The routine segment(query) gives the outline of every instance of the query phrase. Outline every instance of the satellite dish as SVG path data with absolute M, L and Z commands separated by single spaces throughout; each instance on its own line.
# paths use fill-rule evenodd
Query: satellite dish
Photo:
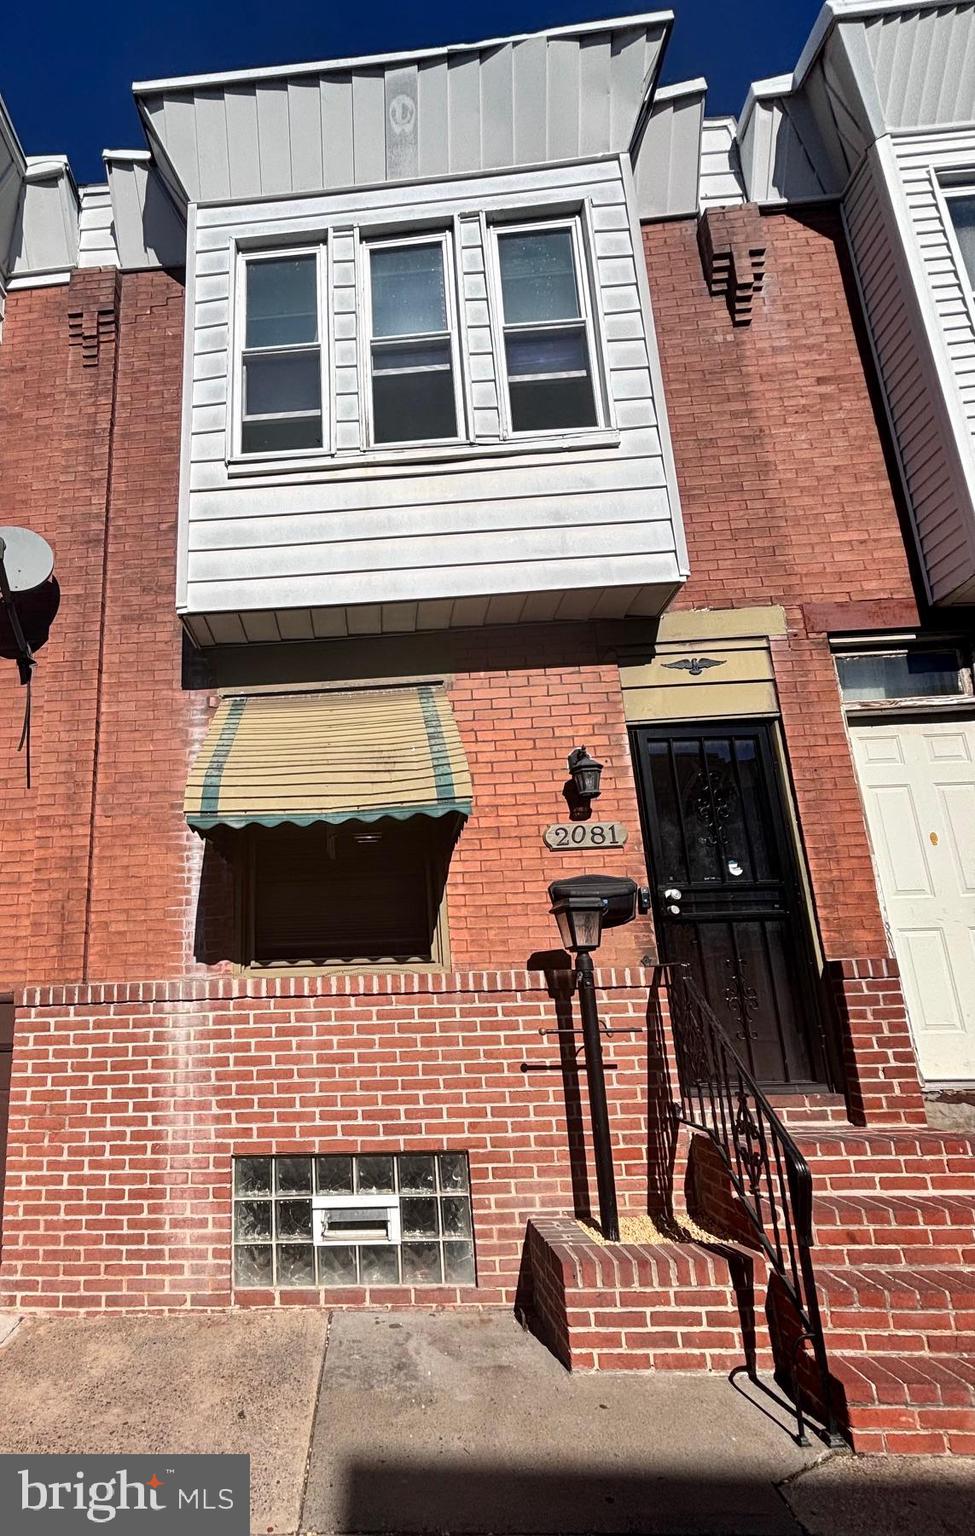
M 5 569 L 10 592 L 15 594 L 33 591 L 52 576 L 54 565 L 54 556 L 51 547 L 42 536 L 26 528 L 0 526 L 0 555 Z

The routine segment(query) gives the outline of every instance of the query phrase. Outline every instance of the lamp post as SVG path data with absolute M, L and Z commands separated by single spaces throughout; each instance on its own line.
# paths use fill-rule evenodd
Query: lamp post
M 576 985 L 579 996 L 583 1043 L 587 1075 L 601 1230 L 608 1241 L 619 1241 L 619 1222 L 608 1108 L 592 954 L 600 945 L 603 926 L 611 927 L 630 921 L 639 910 L 648 911 L 649 896 L 630 879 L 605 876 L 580 876 L 553 882 L 548 889 L 563 945 L 575 956 Z

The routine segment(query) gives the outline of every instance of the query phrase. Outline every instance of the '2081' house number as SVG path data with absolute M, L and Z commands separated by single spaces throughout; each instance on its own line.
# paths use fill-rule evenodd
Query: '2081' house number
M 627 841 L 627 828 L 620 823 L 580 822 L 554 824 L 548 827 L 543 834 L 543 841 L 549 849 L 555 850 L 623 847 Z

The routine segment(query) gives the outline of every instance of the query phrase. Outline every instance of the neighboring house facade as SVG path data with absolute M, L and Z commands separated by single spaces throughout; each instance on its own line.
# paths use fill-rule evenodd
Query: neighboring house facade
M 742 119 L 704 119 L 705 82 L 657 87 L 669 12 L 430 52 L 137 84 L 148 151 L 105 153 L 107 185 L 77 188 L 63 159 L 30 160 L 0 117 L 0 266 L 6 297 L 0 365 L 4 523 L 31 526 L 54 545 L 61 605 L 37 660 L 30 790 L 16 748 L 23 705 L 13 668 L 1 695 L 2 975 L 15 1020 L 0 1284 L 8 1306 L 65 1308 L 532 1302 L 526 1223 L 592 1210 L 584 1104 L 547 885 L 592 869 L 649 882 L 654 913 L 607 934 L 597 957 L 617 1182 L 624 1211 L 667 1205 L 674 1179 L 667 964 L 683 962 L 808 1156 L 829 1212 L 822 1234 L 834 1300 L 849 1283 L 845 1232 L 921 1289 L 903 1231 L 942 1226 L 940 1305 L 922 1349 L 940 1362 L 961 1352 L 951 1302 L 975 1260 L 970 1143 L 927 1131 L 922 1084 L 974 1082 L 970 931 L 973 765 L 969 543 L 975 549 L 972 442 L 964 437 L 970 244 L 960 97 L 910 89 L 895 120 L 874 111 L 880 55 L 860 34 L 904 27 L 910 49 L 961 52 L 975 5 L 897 7 L 828 5 L 793 80 L 755 86 Z M 610 1317 L 570 1354 L 578 1365 L 724 1368 L 740 1356 L 735 1323 L 687 1322 L 697 1303 L 658 1272 L 636 1336 Z M 975 1375 L 937 1399 L 941 1420 L 880 1392 L 868 1361 L 881 1351 L 889 1382 L 908 1326 L 895 1321 L 852 1350 L 847 1419 L 867 1448 L 963 1449 Z M 948 222 L 940 255 L 916 194 L 893 179 L 902 138 L 932 150 L 931 204 Z M 583 744 L 604 765 L 600 798 L 587 821 L 567 789 L 566 755 Z M 884 238 L 863 233 L 867 193 L 885 209 Z M 843 119 L 842 156 L 818 120 L 826 104 Z M 896 371 L 910 355 L 922 371 L 907 394 Z

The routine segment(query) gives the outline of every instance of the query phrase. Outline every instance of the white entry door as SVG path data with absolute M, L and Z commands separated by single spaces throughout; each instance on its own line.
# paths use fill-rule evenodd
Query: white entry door
M 853 723 L 853 745 L 888 925 L 901 973 L 922 1075 L 928 1081 L 975 1080 L 975 721 L 939 720 L 904 723 Z

